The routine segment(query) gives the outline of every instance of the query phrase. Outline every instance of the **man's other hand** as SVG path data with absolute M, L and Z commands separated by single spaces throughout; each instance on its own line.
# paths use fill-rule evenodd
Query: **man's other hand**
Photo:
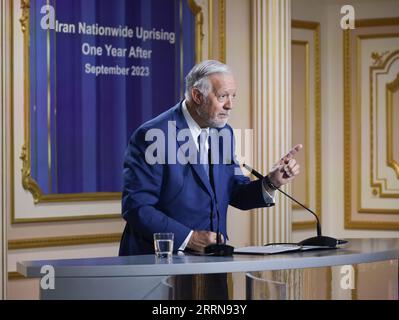
M 299 144 L 294 147 L 275 164 L 269 174 L 269 179 L 276 187 L 280 187 L 286 184 L 295 178 L 299 174 L 300 170 L 300 165 L 296 162 L 295 155 L 303 148 L 302 144 Z
M 193 233 L 187 245 L 187 248 L 194 251 L 203 253 L 206 246 L 210 245 L 211 244 L 215 244 L 217 241 L 217 233 L 209 231 L 193 231 Z M 220 235 L 221 241 L 221 242 L 225 242 L 224 241 L 223 235 Z

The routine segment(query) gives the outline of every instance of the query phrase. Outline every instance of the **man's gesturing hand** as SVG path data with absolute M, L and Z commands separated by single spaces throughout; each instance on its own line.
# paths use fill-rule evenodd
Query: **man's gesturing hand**
M 286 184 L 295 178 L 299 173 L 300 166 L 296 161 L 294 157 L 302 148 L 302 144 L 299 144 L 294 147 L 275 164 L 268 175 L 270 180 L 275 187 L 280 187 Z
M 217 242 L 216 237 L 217 237 L 217 233 L 209 231 L 193 231 L 192 235 L 186 247 L 194 251 L 203 253 L 206 246 L 213 244 Z M 223 235 L 220 236 L 221 242 L 225 241 L 223 239 Z

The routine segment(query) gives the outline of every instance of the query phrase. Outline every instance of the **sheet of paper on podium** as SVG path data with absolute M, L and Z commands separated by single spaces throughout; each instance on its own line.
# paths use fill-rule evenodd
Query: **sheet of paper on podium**
M 304 251 L 314 250 L 327 249 L 331 249 L 327 247 L 313 246 L 303 246 L 296 244 L 269 244 L 264 246 L 251 246 L 239 248 L 236 248 L 234 251 L 235 254 L 273 254 L 293 252 Z

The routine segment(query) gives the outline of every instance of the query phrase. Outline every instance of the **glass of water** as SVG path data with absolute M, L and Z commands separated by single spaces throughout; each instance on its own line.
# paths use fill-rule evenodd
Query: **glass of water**
M 155 253 L 158 258 L 171 258 L 172 256 L 173 249 L 174 235 L 173 233 L 154 233 L 154 245 Z

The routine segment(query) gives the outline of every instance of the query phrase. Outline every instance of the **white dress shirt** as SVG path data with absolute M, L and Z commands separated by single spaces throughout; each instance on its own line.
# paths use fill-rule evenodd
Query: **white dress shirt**
M 207 128 L 201 128 L 197 123 L 192 117 L 189 112 L 187 108 L 186 100 L 185 99 L 182 103 L 182 112 L 190 130 L 192 136 L 196 145 L 198 152 L 199 150 L 198 138 L 202 130 L 206 130 L 209 137 L 209 127 Z M 274 197 L 269 194 L 265 188 L 262 182 L 262 194 L 264 199 L 266 203 L 274 203 L 275 201 Z M 179 248 L 178 250 L 180 251 L 184 251 L 192 235 L 193 231 L 192 229 L 185 240 Z M 209 145 L 208 138 L 205 145 L 206 151 L 210 150 L 209 149 Z

